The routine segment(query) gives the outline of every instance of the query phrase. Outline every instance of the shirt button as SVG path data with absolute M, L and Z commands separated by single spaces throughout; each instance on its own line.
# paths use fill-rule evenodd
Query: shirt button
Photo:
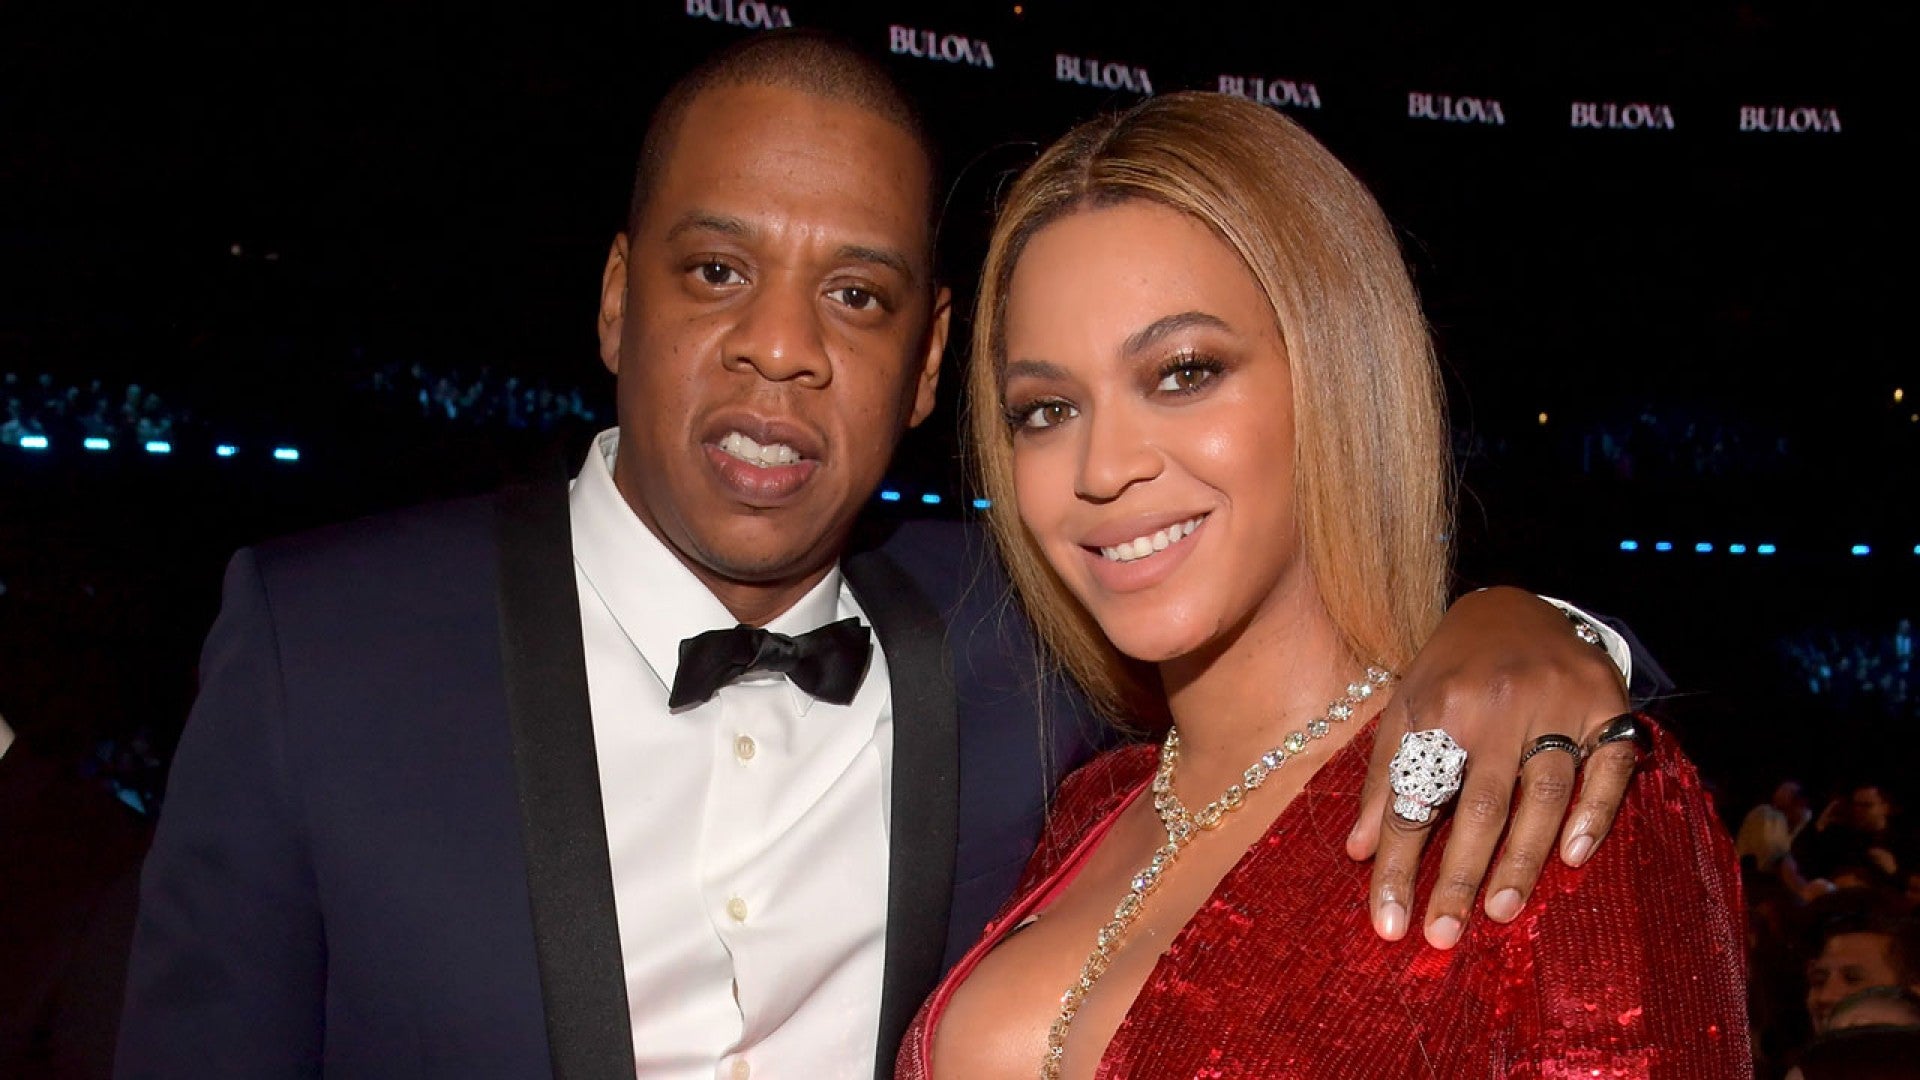
M 749 1062 L 743 1058 L 736 1058 L 732 1066 L 732 1075 L 735 1080 L 747 1080 L 751 1073 Z
M 726 910 L 728 914 L 734 921 L 744 923 L 748 916 L 748 908 L 746 903 L 742 898 L 735 896 L 726 903 Z
M 756 743 L 750 736 L 741 735 L 736 738 L 734 745 L 734 750 L 737 758 L 743 762 L 750 760 L 755 756 L 757 749 Z

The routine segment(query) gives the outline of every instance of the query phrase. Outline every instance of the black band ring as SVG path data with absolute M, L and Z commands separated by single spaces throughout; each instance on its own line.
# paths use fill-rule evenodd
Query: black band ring
M 1559 733 L 1550 733 L 1536 738 L 1519 760 L 1519 768 L 1523 769 L 1534 756 L 1545 751 L 1562 751 L 1571 755 L 1577 768 L 1584 756 L 1581 747 L 1574 739 Z

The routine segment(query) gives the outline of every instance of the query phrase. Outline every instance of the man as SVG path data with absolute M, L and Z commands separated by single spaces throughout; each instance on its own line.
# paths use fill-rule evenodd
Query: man
M 19 740 L 4 717 L 0 717 L 0 1036 L 0 1076 L 84 1078 L 109 1075 L 135 911 L 138 868 L 151 830 L 105 788 L 84 783 L 70 763 Z
M 1836 1005 L 1863 990 L 1875 987 L 1901 987 L 1920 993 L 1920 931 L 1911 915 L 1902 917 L 1884 898 L 1863 893 L 1860 900 L 1817 927 L 1810 952 L 1814 959 L 1808 964 L 1806 1005 L 1815 1035 L 1827 1032 Z
M 1893 886 L 1899 881 L 1899 864 L 1895 852 L 1901 848 L 1891 832 L 1894 806 L 1878 783 L 1857 782 L 1831 801 L 1810 829 L 1803 829 L 1794 842 L 1794 853 L 1798 861 L 1812 872 L 1844 886 L 1867 885 L 1878 887 Z
M 1045 672 L 977 552 L 961 553 L 953 527 L 921 524 L 865 539 L 855 529 L 900 435 L 930 412 L 952 313 L 932 274 L 933 167 L 924 132 L 882 67 L 837 41 L 802 33 L 756 37 L 707 62 L 661 104 L 641 154 L 628 230 L 612 246 L 600 297 L 600 355 L 618 379 L 619 429 L 600 436 L 569 493 L 543 489 L 426 509 L 242 552 L 233 563 L 145 885 L 120 1061 L 122 1075 L 767 1076 L 889 1076 L 896 1042 L 923 996 L 1011 890 L 1037 833 L 1050 784 L 1087 750 L 1093 721 Z M 1620 675 L 1553 610 L 1523 595 L 1492 593 L 1465 600 L 1405 680 L 1395 706 L 1462 733 L 1498 723 L 1467 821 L 1447 849 L 1449 885 L 1429 907 L 1465 918 L 1504 823 L 1522 739 L 1550 728 L 1548 698 L 1578 734 L 1622 708 Z M 1545 754 L 1526 774 L 1531 792 L 1493 881 L 1523 895 L 1555 837 L 1574 773 L 1569 755 Z M 1375 819 L 1355 832 L 1357 853 L 1381 847 L 1381 907 L 1411 908 L 1410 878 L 1424 832 Z M 1602 836 L 1630 770 L 1631 752 L 1590 776 L 1563 845 Z

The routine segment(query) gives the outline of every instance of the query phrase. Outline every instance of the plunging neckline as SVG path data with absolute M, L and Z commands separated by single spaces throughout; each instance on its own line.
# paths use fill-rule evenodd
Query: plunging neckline
M 1246 847 L 1175 934 L 1151 968 L 1100 1054 L 1093 1080 L 1117 1080 L 1108 1072 L 1112 1048 L 1122 1042 L 1140 1005 L 1175 975 L 1171 968 L 1180 961 L 1190 939 L 1259 857 L 1268 854 L 1269 841 L 1293 828 L 1319 798 L 1353 794 L 1333 787 L 1349 772 L 1363 779 L 1365 759 L 1370 753 L 1378 721 L 1377 714 L 1360 727 L 1334 754 L 1318 765 L 1297 794 Z M 931 1072 L 933 1039 L 953 994 L 966 983 L 982 960 L 1017 932 L 1041 917 L 1078 877 L 1123 814 L 1148 791 L 1161 754 L 1159 745 L 1145 745 L 1116 752 L 1139 757 L 1144 773 L 1080 839 L 1050 875 L 1045 888 L 1031 891 L 1027 899 L 994 920 L 957 964 L 946 982 L 929 1004 L 929 1016 L 921 1037 L 923 1058 Z M 1357 771 L 1349 754 L 1362 758 Z

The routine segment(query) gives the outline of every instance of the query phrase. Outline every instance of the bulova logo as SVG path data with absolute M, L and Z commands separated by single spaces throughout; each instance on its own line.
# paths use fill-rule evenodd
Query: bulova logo
M 1817 107 L 1771 107 L 1742 105 L 1739 110 L 1739 132 L 1791 133 L 1840 133 L 1843 129 L 1838 109 Z
M 1147 95 L 1154 94 L 1148 69 L 1117 63 L 1103 62 L 1095 58 L 1056 54 L 1056 79 L 1060 82 L 1070 82 L 1106 90 L 1124 90 Z
M 1218 92 L 1243 98 L 1274 107 L 1320 110 L 1323 106 L 1315 84 L 1290 80 L 1228 75 L 1218 76 Z
M 1413 91 L 1408 94 L 1408 118 L 1464 123 L 1474 123 L 1504 126 L 1505 121 L 1501 101 L 1491 98 L 1462 97 Z
M 793 23 L 789 12 L 785 7 L 756 0 L 686 0 L 685 9 L 687 16 L 753 29 L 769 29 L 791 27 Z
M 934 31 L 891 25 L 889 31 L 891 52 L 896 55 L 910 55 L 918 58 L 965 64 L 970 66 L 994 69 L 994 62 L 988 41 L 952 34 L 939 35 Z
M 1640 103 L 1589 102 L 1571 102 L 1570 127 L 1623 130 L 1654 129 L 1675 130 L 1675 123 L 1670 107 L 1664 104 Z

